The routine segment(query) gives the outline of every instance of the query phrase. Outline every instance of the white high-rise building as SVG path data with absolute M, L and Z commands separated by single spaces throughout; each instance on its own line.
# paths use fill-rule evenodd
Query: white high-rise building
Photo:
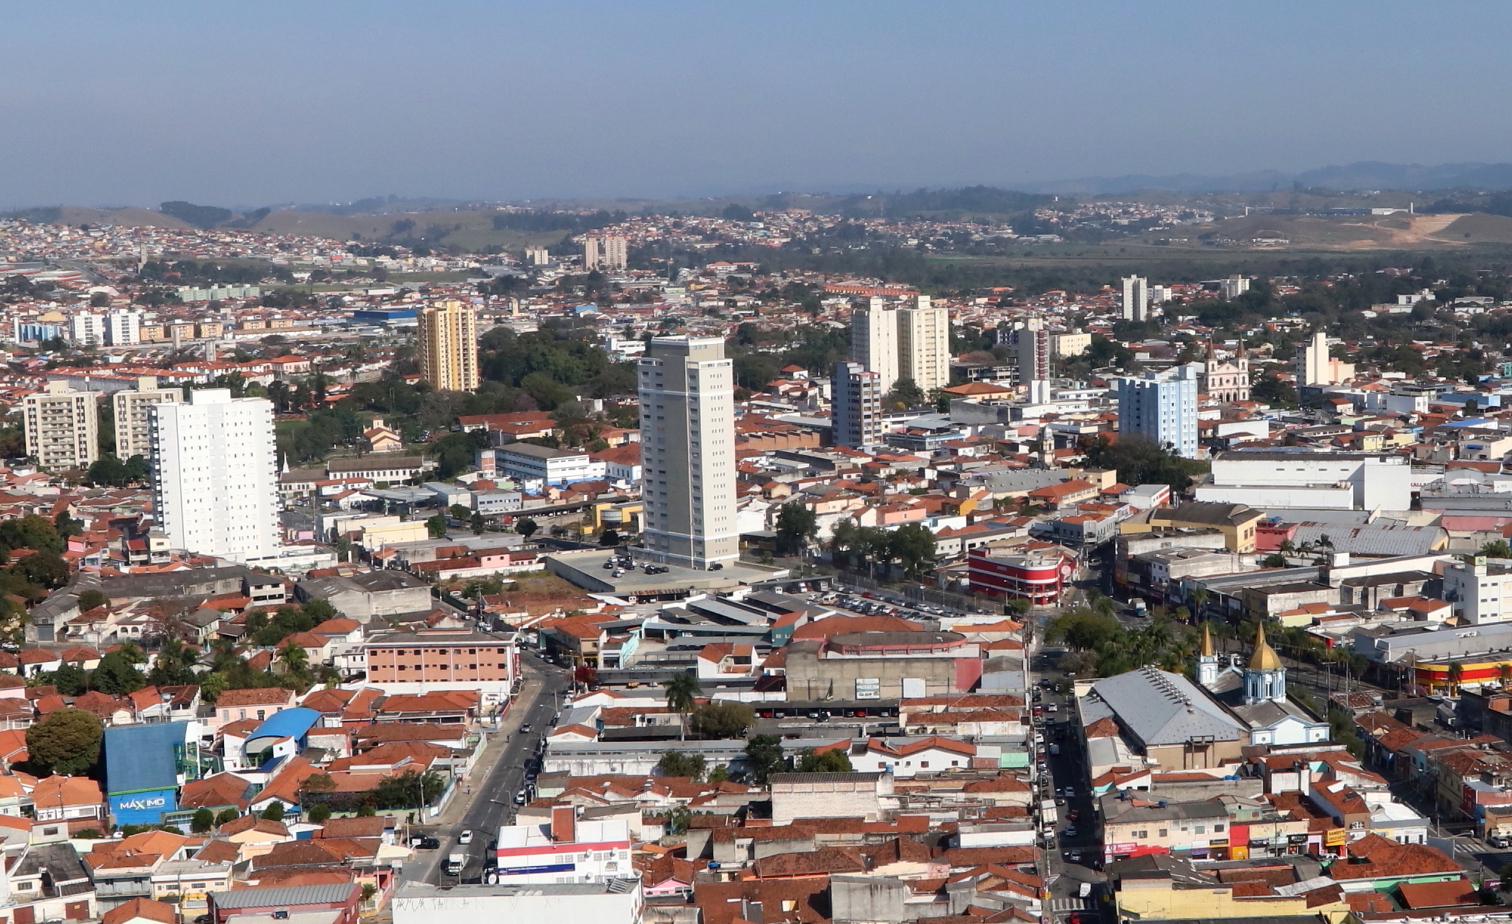
M 149 408 L 155 404 L 183 402 L 183 392 L 182 388 L 158 388 L 156 376 L 140 376 L 135 389 L 117 391 L 112 396 L 116 447 L 115 452 L 118 458 L 125 460 L 137 455 L 150 458 L 151 429 Z
M 1251 279 L 1236 275 L 1224 279 L 1220 283 L 1220 294 L 1224 300 L 1233 300 L 1243 293 L 1249 291 Z
M 133 309 L 117 309 L 109 312 L 106 319 L 106 344 L 112 346 L 134 345 L 140 343 L 140 329 L 144 312 Z
M 590 235 L 584 238 L 584 270 L 621 271 L 627 269 L 627 241 L 622 235 Z
M 148 406 L 155 512 L 171 547 L 245 563 L 280 554 L 277 494 L 277 476 L 272 403 L 266 399 L 250 398 L 233 399 L 228 389 L 192 390 L 188 403 L 161 403 Z
M 645 355 L 638 360 L 638 395 L 640 404 L 643 513 L 642 539 L 646 552 L 656 560 L 699 570 L 739 559 L 739 531 L 737 526 L 733 364 L 724 354 L 724 339 L 679 337 L 653 338 Z
M 1018 376 L 1019 383 L 1024 385 L 1049 379 L 1051 375 L 1052 335 L 1045 327 L 1043 320 L 1038 318 L 1029 318 L 1013 331 L 1013 336 L 1017 350 Z
M 1149 319 L 1149 289 L 1148 280 L 1143 277 L 1131 276 L 1122 278 L 1122 318 L 1127 321 L 1142 322 Z
M 1188 364 L 1162 374 L 1149 373 L 1141 377 L 1126 377 L 1118 380 L 1119 428 L 1121 434 L 1142 433 L 1162 447 L 1169 446 L 1183 458 L 1196 459 L 1198 452 L 1198 390 L 1197 367 Z
M 1354 364 L 1331 357 L 1325 331 L 1319 330 L 1306 343 L 1298 345 L 1294 358 L 1295 368 L 1299 386 L 1327 386 L 1347 381 L 1354 376 Z
M 878 386 L 883 396 L 891 391 L 900 374 L 898 334 L 899 330 L 898 311 L 889 308 L 882 298 L 872 298 L 867 306 L 854 309 L 852 313 L 852 358 L 867 370 L 879 374 Z
M 925 394 L 949 384 L 950 338 L 948 311 L 942 306 L 932 307 L 929 296 L 920 295 L 914 308 L 902 308 L 897 313 L 899 328 L 899 377 L 912 379 Z
M 44 391 L 26 396 L 23 402 L 26 450 L 44 469 L 57 472 L 78 468 L 86 468 L 98 459 L 98 417 L 95 393 L 74 391 L 64 382 L 50 382 Z
M 104 315 L 91 312 L 81 312 L 70 316 L 70 333 L 72 342 L 77 346 L 100 346 L 106 344 L 106 319 Z

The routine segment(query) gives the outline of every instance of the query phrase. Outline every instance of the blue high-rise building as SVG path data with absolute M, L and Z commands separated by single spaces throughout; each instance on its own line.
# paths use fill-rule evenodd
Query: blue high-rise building
M 1168 372 L 1119 379 L 1118 388 L 1120 433 L 1142 433 L 1162 446 L 1170 445 L 1181 457 L 1195 459 L 1198 453 L 1198 375 L 1195 366 L 1184 365 Z

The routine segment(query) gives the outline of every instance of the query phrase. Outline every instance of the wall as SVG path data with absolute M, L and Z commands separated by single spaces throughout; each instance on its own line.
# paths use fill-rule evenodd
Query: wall
M 394 924 L 497 924 L 502 920 L 514 924 L 560 924 L 571 921 L 590 921 L 594 924 L 638 924 L 643 897 L 637 880 L 634 888 L 624 893 L 601 891 L 568 892 L 549 888 L 519 889 L 499 886 L 463 885 L 451 887 L 443 893 L 434 888 L 406 882 L 396 894 L 391 904 Z

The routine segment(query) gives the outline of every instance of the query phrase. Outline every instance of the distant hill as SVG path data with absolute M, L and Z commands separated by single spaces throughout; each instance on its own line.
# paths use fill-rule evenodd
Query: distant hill
M 1432 165 L 1358 162 L 1353 164 L 1329 166 L 1296 174 L 1272 171 L 1225 175 L 1180 174 L 1161 176 L 1140 174 L 1113 177 L 1095 176 L 1015 185 L 1024 191 L 1070 195 L 1112 195 L 1148 191 L 1195 193 L 1210 192 L 1263 192 L 1290 187 L 1294 184 L 1343 191 L 1368 190 L 1451 190 L 1460 189 L 1497 190 L 1512 189 L 1512 163 L 1467 163 Z

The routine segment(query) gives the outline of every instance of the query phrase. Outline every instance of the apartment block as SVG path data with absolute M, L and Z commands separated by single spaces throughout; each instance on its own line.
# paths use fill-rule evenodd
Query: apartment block
M 136 389 L 117 391 L 112 396 L 117 457 L 124 460 L 139 455 L 147 458 L 150 454 L 150 431 L 149 409 L 152 405 L 183 402 L 183 390 L 179 388 L 158 388 L 156 376 L 138 377 Z
M 476 391 L 479 383 L 476 313 L 472 305 L 455 299 L 446 299 L 422 308 L 417 317 L 417 357 L 422 378 L 436 391 Z
M 86 468 L 98 459 L 98 417 L 95 393 L 74 391 L 61 381 L 48 384 L 45 391 L 26 396 L 23 403 L 27 454 L 36 458 L 40 466 L 51 471 L 62 471 L 75 468 Z

